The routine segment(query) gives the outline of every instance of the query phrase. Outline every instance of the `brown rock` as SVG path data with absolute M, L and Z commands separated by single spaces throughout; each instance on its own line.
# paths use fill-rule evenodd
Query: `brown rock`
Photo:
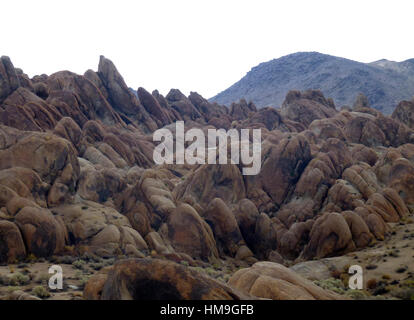
M 361 161 L 364 162 L 368 163 L 370 166 L 374 166 L 376 162 L 378 159 L 376 152 L 372 149 L 366 146 L 360 144 L 356 144 L 351 150 L 351 154 L 354 161 L 355 162 Z
M 231 211 L 223 201 L 221 198 L 216 198 L 211 201 L 203 215 L 205 220 L 211 227 L 217 242 L 218 248 L 221 253 L 235 256 L 240 246 L 244 244 L 244 241 L 239 228 L 235 217 Z
M 181 91 L 177 89 L 171 89 L 169 93 L 167 94 L 166 99 L 171 108 L 175 110 L 179 113 L 183 120 L 195 120 L 203 118 L 201 114 L 197 109 L 185 95 L 181 93 Z
M 0 262 L 2 263 L 6 262 L 13 263 L 20 259 L 24 258 L 26 255 L 26 251 L 25 247 L 20 231 L 16 225 L 12 222 L 4 220 L 0 220 Z
M 338 213 L 333 212 L 331 213 L 325 213 L 315 221 L 309 236 L 310 240 L 303 250 L 302 257 L 306 259 L 315 258 L 321 258 L 339 254 L 343 254 L 351 251 L 355 249 L 355 245 L 352 239 L 352 234 L 344 217 Z
M 356 213 L 352 211 L 345 211 L 341 213 L 344 217 L 349 227 L 352 234 L 352 238 L 357 248 L 363 248 L 369 245 L 373 239 L 373 236 L 370 231 L 364 220 Z
M 248 296 L 240 293 L 221 283 L 195 271 L 170 261 L 155 259 L 129 259 L 118 262 L 109 273 L 102 291 L 101 299 L 104 300 L 206 300 L 229 300 L 247 298 Z
M 86 284 L 84 288 L 83 294 L 83 298 L 87 300 L 100 300 L 101 298 L 103 288 L 108 277 L 107 273 L 99 273 L 97 274 L 92 276 Z
M 89 120 L 83 112 L 86 111 L 78 95 L 73 92 L 69 90 L 55 90 L 50 92 L 46 101 L 49 105 L 53 106 L 59 111 L 62 116 L 72 118 L 81 128 Z
M 5 169 L 15 167 L 20 167 L 32 169 L 38 174 L 43 181 L 49 184 L 61 183 L 67 186 L 69 191 L 68 195 L 74 191 L 74 187 L 79 175 L 79 165 L 76 154 L 77 153 L 72 144 L 66 140 L 49 133 L 31 133 L 19 140 L 18 142 L 7 149 L 0 151 L 0 169 Z
M 297 258 L 304 248 L 305 244 L 309 242 L 310 233 L 314 224 L 314 220 L 310 219 L 305 222 L 297 222 L 292 225 L 280 238 L 278 245 L 278 249 L 281 254 L 285 257 L 293 260 Z
M 98 74 L 108 93 L 108 100 L 115 110 L 129 116 L 137 119 L 138 123 L 143 125 L 147 131 L 151 132 L 157 129 L 157 125 L 156 124 L 139 102 L 138 98 L 131 92 L 125 83 L 124 80 L 116 68 L 113 62 L 101 55 L 98 68 Z
M 258 210 L 252 201 L 248 199 L 241 199 L 233 210 L 234 215 L 236 219 L 241 233 L 248 246 L 251 246 L 255 241 L 255 236 L 254 234 L 256 226 L 256 222 L 260 215 Z
M 269 262 L 257 262 L 252 267 L 239 270 L 229 280 L 229 285 L 249 294 L 257 297 L 275 300 L 341 300 L 340 296 L 330 291 L 322 289 L 311 282 L 297 274 L 293 271 L 277 263 Z
M 63 250 L 68 236 L 64 225 L 56 220 L 49 210 L 32 207 L 25 207 L 18 212 L 15 218 L 16 223 L 21 231 L 29 254 L 32 253 L 37 257 L 48 257 Z
M 386 144 L 386 137 L 383 131 L 379 128 L 375 122 L 373 117 L 361 116 L 357 116 L 346 124 L 344 131 L 347 138 L 350 141 L 354 143 L 359 143 L 369 147 L 382 146 Z
M 183 252 L 189 254 L 191 257 L 198 258 L 205 260 L 218 257 L 218 254 L 212 230 L 207 223 L 203 221 L 196 211 L 189 204 L 180 204 L 168 218 L 168 236 L 171 244 L 177 252 Z
M 261 153 L 265 155 L 262 161 L 262 165 L 260 173 L 255 176 L 245 176 L 246 183 L 247 195 L 255 204 L 259 210 L 270 211 L 267 207 L 273 203 L 279 206 L 293 190 L 297 181 L 310 159 L 310 147 L 307 139 L 300 135 L 284 138 L 276 145 L 270 144 Z M 271 198 L 269 199 L 261 199 L 260 189 Z
M 77 75 L 68 71 L 63 71 L 52 74 L 47 80 L 47 83 L 51 91 L 61 90 L 73 92 L 78 100 L 78 104 L 81 111 L 83 113 L 91 120 L 101 120 L 104 124 L 125 126 L 124 122 L 119 115 L 114 110 L 96 86 L 89 80 L 83 76 Z
M 11 93 L 19 87 L 19 83 L 17 75 L 14 67 L 9 57 L 3 55 L 0 59 L 0 103 L 4 101 Z
M 333 117 L 337 112 L 333 103 L 332 100 L 326 99 L 320 91 L 309 90 L 304 92 L 294 91 L 290 91 L 287 95 L 280 110 L 282 116 L 289 119 L 303 124 L 307 127 L 310 125 L 313 120 Z
M 235 165 L 230 164 L 224 165 L 212 165 L 206 164 L 201 166 L 190 174 L 185 181 L 178 185 L 174 192 L 177 196 L 177 199 L 191 199 L 195 202 L 200 204 L 204 209 L 215 198 L 221 198 L 225 203 L 229 204 L 236 203 L 240 200 L 246 197 L 244 182 L 239 168 Z
M 414 101 L 401 101 L 394 110 L 392 114 L 392 118 L 397 120 L 403 123 L 409 127 L 409 128 L 414 129 Z
M 147 91 L 141 87 L 137 91 L 138 97 L 141 103 L 145 109 L 153 118 L 156 123 L 157 123 L 158 127 L 162 127 L 168 124 L 173 122 L 168 113 L 164 111 L 158 101 Z
M 242 120 L 248 118 L 249 114 L 252 112 L 258 111 L 255 105 L 251 102 L 247 103 L 245 99 L 241 99 L 238 103 L 235 102 L 231 104 L 229 112 L 229 114 L 233 120 Z
M 63 117 L 57 124 L 54 129 L 54 133 L 59 136 L 69 141 L 73 144 L 75 148 L 78 148 L 81 140 L 82 131 L 78 125 L 72 118 L 68 117 Z

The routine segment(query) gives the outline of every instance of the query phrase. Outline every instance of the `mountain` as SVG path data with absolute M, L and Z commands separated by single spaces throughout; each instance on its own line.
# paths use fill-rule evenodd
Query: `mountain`
M 259 107 L 271 106 L 280 107 L 288 91 L 294 89 L 298 90 L 315 89 L 321 90 L 325 96 L 333 98 L 337 106 L 352 105 L 359 92 L 365 94 L 372 106 L 386 114 L 391 114 L 399 101 L 410 99 L 414 94 L 414 59 L 401 62 L 382 60 L 370 63 L 363 63 L 347 59 L 314 52 L 300 52 L 262 63 L 255 67 L 240 80 L 227 89 L 209 100 L 222 104 L 229 104 L 242 98 L 253 101 Z

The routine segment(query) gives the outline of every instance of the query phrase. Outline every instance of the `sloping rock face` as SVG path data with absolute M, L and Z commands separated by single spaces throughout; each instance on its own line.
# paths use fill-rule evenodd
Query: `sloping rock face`
M 165 97 L 156 91 L 150 93 L 140 87 L 136 95 L 127 86 L 113 63 L 101 56 L 98 72 L 88 70 L 83 76 L 67 71 L 29 78 L 6 58 L 0 60 L 0 263 L 19 261 L 29 256 L 44 257 L 88 254 L 103 257 L 156 257 L 185 264 L 207 266 L 227 261 L 247 268 L 260 259 L 289 264 L 301 261 L 334 256 L 365 248 L 374 242 L 386 239 L 390 231 L 389 223 L 397 223 L 414 213 L 414 134 L 410 121 L 410 110 L 404 102 L 391 118 L 373 109 L 361 99 L 354 109 L 336 110 L 333 100 L 325 98 L 319 91 L 290 91 L 281 110 L 271 108 L 257 109 L 254 104 L 243 100 L 233 103 L 230 108 L 211 103 L 194 91 L 187 97 L 174 88 Z M 185 121 L 186 130 L 198 127 L 206 133 L 211 129 L 261 129 L 261 169 L 257 175 L 244 176 L 240 164 L 173 164 L 155 165 L 153 160 L 154 142 L 151 134 L 160 127 L 175 130 L 174 121 Z M 257 283 L 278 283 L 280 289 L 256 295 L 272 297 L 323 298 L 293 284 L 264 278 Z M 108 292 L 108 297 L 129 298 L 140 297 L 138 292 Z M 195 296 L 179 290 L 177 297 L 190 298 Z M 112 281 L 136 281 L 119 276 Z M 216 297 L 227 297 L 224 289 Z M 207 283 L 208 288 L 217 288 L 216 284 Z M 152 261 L 144 263 L 150 270 Z M 181 272 L 175 266 L 170 272 Z M 213 299 L 216 292 L 205 296 Z
M 229 281 L 229 285 L 235 287 L 241 291 L 257 297 L 275 300 L 341 300 L 340 296 L 330 291 L 320 288 L 307 279 L 303 278 L 291 270 L 279 264 L 270 262 L 258 262 L 251 267 L 240 270 L 235 273 Z

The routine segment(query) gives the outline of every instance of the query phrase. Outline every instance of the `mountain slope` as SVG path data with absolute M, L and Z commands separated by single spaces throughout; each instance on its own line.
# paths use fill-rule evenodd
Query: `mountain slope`
M 259 107 L 271 106 L 280 107 L 288 91 L 293 90 L 319 89 L 327 96 L 333 98 L 337 106 L 352 105 L 358 93 L 362 93 L 366 95 L 373 107 L 387 114 L 391 113 L 399 101 L 409 99 L 414 95 L 414 59 L 401 62 L 382 60 L 367 64 L 315 52 L 300 52 L 262 63 L 255 67 L 236 83 L 209 100 L 223 104 L 229 104 L 242 98 L 253 101 Z

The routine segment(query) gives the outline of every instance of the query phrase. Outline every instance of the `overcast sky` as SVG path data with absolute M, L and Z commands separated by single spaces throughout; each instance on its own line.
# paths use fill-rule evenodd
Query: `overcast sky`
M 49 74 L 64 69 L 82 74 L 88 69 L 96 70 L 101 53 L 113 61 L 129 86 L 135 88 L 142 86 L 150 91 L 157 89 L 165 95 L 172 88 L 178 88 L 185 94 L 196 91 L 208 98 L 227 88 L 243 76 L 258 63 L 299 51 L 316 51 L 364 62 L 369 62 L 385 58 L 398 61 L 414 58 L 413 25 L 414 4 L 412 0 L 375 1 L 365 0 L 330 0 L 244 1 L 240 0 L 136 1 L 117 0 L 113 1 L 73 1 L 28 1 L 1 1 L 0 31 L 1 29 L 0 54 L 10 56 L 15 66 L 21 68 L 31 76 L 43 73 Z

